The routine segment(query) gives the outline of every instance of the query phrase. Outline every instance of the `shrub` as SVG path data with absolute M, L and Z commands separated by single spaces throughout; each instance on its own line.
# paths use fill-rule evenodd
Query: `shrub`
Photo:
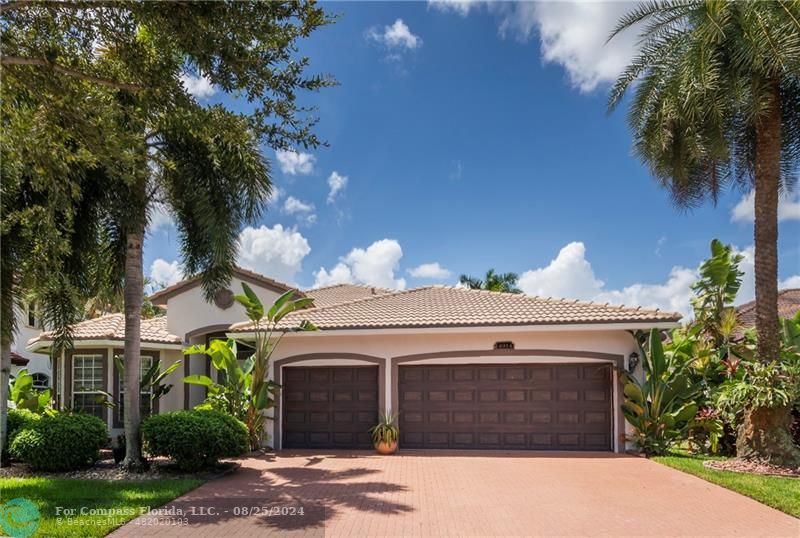
M 51 416 L 46 415 L 37 420 L 30 421 L 15 435 L 10 445 L 10 453 L 12 457 L 29 465 L 36 470 L 51 471 L 70 471 L 93 463 L 99 458 L 99 449 L 107 442 L 107 431 L 105 423 L 100 419 L 91 415 L 58 413 Z
M 7 416 L 7 442 L 6 447 L 12 441 L 17 433 L 42 417 L 31 411 L 26 409 L 9 409 Z
M 248 449 L 248 430 L 243 422 L 222 412 L 211 410 L 191 410 L 171 412 L 150 417 L 142 423 L 142 433 L 146 450 L 153 455 L 169 457 L 175 461 L 180 469 L 192 471 L 215 465 L 220 458 L 238 456 Z

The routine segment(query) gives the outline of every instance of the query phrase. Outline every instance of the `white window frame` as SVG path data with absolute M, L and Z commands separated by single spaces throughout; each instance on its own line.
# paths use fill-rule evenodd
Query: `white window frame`
M 30 328 L 39 328 L 40 322 L 39 315 L 38 317 L 35 301 L 31 301 L 26 304 L 25 311 L 25 325 Z M 33 317 L 33 321 L 31 324 L 31 317 Z
M 45 373 L 39 372 L 35 372 L 31 374 L 33 378 L 33 388 L 36 390 L 43 391 L 51 388 L 51 379 L 49 375 Z M 37 382 L 37 378 L 39 380 L 45 379 L 45 383 Z
M 118 422 L 122 423 L 124 420 L 124 408 L 122 404 L 124 401 L 125 385 L 124 372 L 119 372 L 117 392 L 120 405 L 116 409 Z M 160 359 L 151 355 L 142 355 L 140 358 L 140 366 L 139 381 L 141 382 L 144 374 L 151 368 L 153 363 Z M 153 415 L 153 403 L 151 399 L 152 393 L 152 386 L 148 384 L 146 387 L 142 387 L 140 393 L 140 411 L 142 401 L 147 401 L 149 408 L 149 415 Z
M 105 379 L 103 375 L 104 367 L 103 363 L 106 359 L 104 355 L 99 353 L 88 353 L 84 354 L 76 354 L 72 356 L 71 367 L 72 372 L 71 387 L 71 399 L 72 409 L 77 411 L 75 395 L 85 395 L 90 394 L 99 395 L 101 390 L 105 389 Z M 99 381 L 99 388 L 89 388 L 77 385 L 78 376 L 76 375 L 78 362 L 81 362 L 80 370 L 82 371 L 81 381 L 85 381 L 83 373 L 87 369 L 83 361 L 90 359 L 94 362 L 96 361 L 100 366 L 99 378 L 92 380 L 95 385 L 95 381 Z M 95 366 L 91 367 L 94 374 Z

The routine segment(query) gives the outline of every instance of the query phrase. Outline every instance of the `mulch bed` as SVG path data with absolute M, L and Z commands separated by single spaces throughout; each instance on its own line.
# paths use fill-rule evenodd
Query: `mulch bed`
M 732 459 L 728 460 L 709 460 L 702 463 L 705 467 L 717 470 L 753 474 L 794 478 L 800 478 L 800 468 L 792 468 L 777 466 L 764 461 L 754 460 L 747 460 Z
M 100 480 L 143 480 L 166 479 L 193 479 L 212 480 L 236 471 L 240 465 L 234 462 L 222 462 L 217 468 L 194 473 L 182 471 L 176 467 L 172 461 L 164 458 L 149 458 L 150 467 L 146 471 L 138 473 L 126 471 L 114 463 L 113 459 L 101 459 L 92 466 L 84 469 L 66 472 L 45 472 L 35 471 L 25 464 L 15 462 L 0 469 L 0 478 L 32 478 L 39 477 L 69 479 Z

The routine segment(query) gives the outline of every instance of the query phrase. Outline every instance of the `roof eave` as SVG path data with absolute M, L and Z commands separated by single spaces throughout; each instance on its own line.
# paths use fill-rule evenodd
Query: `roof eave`
M 124 339 L 96 339 L 73 339 L 73 348 L 77 349 L 90 347 L 94 348 L 99 347 L 117 347 L 124 346 Z M 183 344 L 179 343 L 155 342 L 142 340 L 141 347 L 148 350 L 183 350 Z M 27 345 L 26 351 L 38 353 L 49 353 L 51 349 L 53 340 L 38 340 Z
M 348 336 L 368 334 L 423 334 L 477 332 L 487 333 L 496 332 L 512 333 L 517 332 L 564 332 L 587 331 L 627 331 L 651 329 L 672 329 L 680 327 L 680 322 L 676 320 L 659 320 L 657 321 L 635 321 L 582 323 L 514 324 L 479 325 L 411 327 L 362 327 L 322 328 L 318 331 L 286 331 L 285 336 L 290 337 L 304 336 L 308 337 L 319 336 Z M 255 333 L 247 330 L 229 331 L 225 336 L 235 339 L 251 339 L 255 337 Z

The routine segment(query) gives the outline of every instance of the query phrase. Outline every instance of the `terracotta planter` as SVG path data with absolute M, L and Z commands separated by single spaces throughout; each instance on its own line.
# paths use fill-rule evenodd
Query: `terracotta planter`
M 396 441 L 392 443 L 382 442 L 377 443 L 374 445 L 377 452 L 382 455 L 390 455 L 396 452 L 398 447 L 398 443 Z

